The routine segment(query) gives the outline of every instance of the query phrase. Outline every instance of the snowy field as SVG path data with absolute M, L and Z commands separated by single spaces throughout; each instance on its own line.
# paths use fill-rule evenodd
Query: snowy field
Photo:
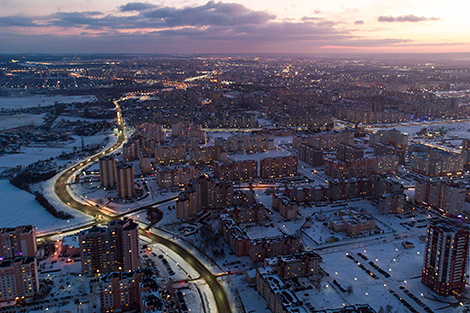
M 74 122 L 81 121 L 94 123 L 105 120 L 103 119 L 98 119 L 88 118 L 76 116 L 63 115 L 62 113 L 54 122 L 53 127 L 55 127 L 59 122 L 64 121 Z M 116 120 L 114 119 L 105 119 L 106 121 L 110 121 L 111 122 Z
M 38 232 L 45 230 L 50 230 L 61 227 L 68 222 L 67 221 L 56 218 L 45 210 L 35 199 L 35 196 L 12 185 L 6 180 L 0 180 L 0 201 L 2 204 L 0 211 L 0 227 L 13 227 L 23 225 L 34 225 L 37 229 Z
M 401 240 L 377 245 L 345 248 L 340 252 L 325 254 L 320 252 L 324 262 L 321 266 L 331 275 L 323 280 L 323 291 L 316 294 L 309 293 L 309 299 L 315 308 L 340 307 L 344 304 L 368 303 L 377 311 L 389 303 L 393 308 L 392 312 L 408 312 L 402 303 L 393 295 L 391 291 L 395 292 L 421 313 L 425 311 L 407 295 L 402 288 L 405 288 L 418 298 L 434 311 L 446 313 L 455 312 L 463 312 L 463 307 L 452 308 L 448 305 L 457 301 L 452 297 L 440 297 L 431 292 L 421 283 L 420 278 L 423 264 L 424 242 L 417 237 L 406 239 L 414 244 L 415 248 L 405 249 L 401 244 Z M 372 262 L 389 274 L 389 278 L 385 277 L 368 263 Z M 331 283 L 335 279 L 345 290 L 351 285 L 351 293 L 342 291 Z M 360 263 L 379 278 L 377 280 L 359 267 Z M 360 257 L 358 253 L 365 254 L 367 261 Z M 347 252 L 355 261 L 347 257 Z M 333 294 L 329 297 L 325 297 L 329 294 Z
M 422 128 L 431 129 L 431 130 L 436 129 L 442 128 L 447 130 L 451 132 L 452 134 L 464 137 L 470 137 L 470 132 L 467 130 L 470 129 L 470 122 L 466 121 L 459 122 L 441 122 L 419 123 L 414 123 L 414 125 L 398 126 L 392 127 L 402 132 L 407 133 L 410 137 L 414 137 Z M 383 128 L 377 127 L 379 128 L 371 128 L 374 130 L 378 130 Z
M 31 125 L 38 126 L 42 124 L 44 119 L 45 114 L 17 114 L 19 115 L 14 115 L 0 116 L 0 131 L 3 131 L 9 129 L 25 126 Z
M 11 154 L 6 154 L 0 157 L 0 169 L 11 168 L 20 165 L 24 167 L 40 160 L 46 160 L 52 157 L 57 157 L 63 152 L 69 153 L 74 151 L 73 148 L 81 149 L 81 138 L 78 136 L 73 136 L 74 140 L 67 142 L 56 142 L 45 144 L 33 144 L 21 148 L 19 153 Z M 105 137 L 111 137 L 108 142 L 115 142 L 112 135 L 112 132 L 102 132 L 96 135 L 83 137 L 84 146 L 104 143 Z
M 42 106 L 47 106 L 54 105 L 55 102 L 64 103 L 83 102 L 96 101 L 96 97 L 91 95 L 79 96 L 47 96 L 37 95 L 39 96 L 16 97 L 0 98 L 0 109 L 16 109 L 33 107 Z
M 442 122 L 418 123 L 414 123 L 411 125 L 396 126 L 392 127 L 398 130 L 409 135 L 410 143 L 428 144 L 434 147 L 443 147 L 450 151 L 459 153 L 460 147 L 463 139 L 470 139 L 470 121 L 446 122 L 440 121 Z M 424 128 L 426 128 L 431 134 L 440 133 L 433 138 L 426 136 L 420 136 L 416 134 Z M 382 128 L 372 128 L 372 130 L 378 130 Z
M 281 150 L 269 150 L 271 151 L 257 153 L 247 154 L 245 153 L 229 154 L 227 159 L 235 161 L 254 160 L 259 163 L 261 159 L 265 158 L 287 156 L 292 155 L 292 153 L 287 151 Z

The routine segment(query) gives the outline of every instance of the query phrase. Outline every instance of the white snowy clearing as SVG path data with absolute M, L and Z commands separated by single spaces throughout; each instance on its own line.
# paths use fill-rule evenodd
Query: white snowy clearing
M 35 196 L 12 185 L 6 180 L 0 180 L 0 201 L 2 204 L 0 211 L 0 227 L 13 227 L 21 225 L 34 225 L 38 231 L 45 229 L 52 229 L 63 226 L 66 221 L 56 218 L 45 210 L 35 199 Z
M 33 107 L 54 105 L 56 103 L 54 102 L 65 103 L 82 102 L 95 101 L 96 97 L 91 95 L 77 96 L 44 96 L 40 95 L 38 96 L 16 97 L 0 98 L 0 109 L 16 109 Z
M 32 125 L 37 126 L 42 124 L 45 114 L 20 114 L 16 115 L 12 115 L 0 116 L 0 131 L 19 127 L 23 126 Z

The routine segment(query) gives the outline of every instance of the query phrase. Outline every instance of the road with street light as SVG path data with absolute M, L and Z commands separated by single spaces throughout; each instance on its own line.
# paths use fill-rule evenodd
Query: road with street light
M 69 207 L 94 217 L 101 216 L 100 222 L 109 222 L 126 216 L 136 212 L 137 208 L 124 214 L 113 216 L 97 207 L 90 204 L 77 201 L 70 193 L 67 183 L 75 174 L 93 163 L 98 162 L 100 157 L 111 153 L 122 146 L 126 139 L 124 124 L 119 103 L 122 99 L 114 101 L 116 107 L 118 127 L 117 134 L 117 141 L 113 146 L 83 161 L 72 166 L 65 170 L 58 176 L 54 185 L 54 191 L 58 198 Z M 154 242 L 161 244 L 172 250 L 186 260 L 201 276 L 207 283 L 214 296 L 215 301 L 218 312 L 228 313 L 232 312 L 230 302 L 227 293 L 215 276 L 200 260 L 183 247 L 169 239 L 150 231 L 146 231 L 141 227 L 140 234 L 150 239 Z M 138 209 L 142 211 L 145 207 L 139 208 Z

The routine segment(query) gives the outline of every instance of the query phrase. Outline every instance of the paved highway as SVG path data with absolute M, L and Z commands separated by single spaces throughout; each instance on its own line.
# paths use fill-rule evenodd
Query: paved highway
M 129 212 L 116 216 L 112 216 L 91 205 L 80 202 L 74 199 L 69 192 L 67 185 L 68 180 L 78 171 L 89 165 L 98 161 L 101 156 L 111 153 L 122 146 L 126 138 L 124 131 L 124 126 L 118 100 L 114 102 L 116 107 L 118 122 L 118 130 L 117 141 L 112 147 L 105 150 L 76 165 L 71 167 L 60 174 L 54 185 L 54 191 L 59 199 L 70 207 L 80 211 L 88 215 L 95 216 L 101 215 L 103 218 L 102 222 L 109 222 L 128 214 L 132 214 Z M 215 275 L 210 272 L 199 259 L 192 255 L 188 250 L 176 243 L 166 238 L 152 232 L 146 231 L 141 228 L 140 231 L 141 235 L 148 237 L 152 240 L 165 246 L 181 256 L 189 264 L 205 279 L 214 296 L 218 312 L 223 313 L 231 313 L 232 311 L 228 297 L 224 289 L 217 280 Z

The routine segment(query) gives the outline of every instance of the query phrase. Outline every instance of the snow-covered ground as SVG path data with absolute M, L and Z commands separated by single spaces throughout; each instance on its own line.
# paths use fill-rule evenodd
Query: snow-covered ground
M 56 127 L 60 122 L 65 121 L 74 122 L 81 121 L 94 123 L 98 122 L 103 121 L 102 119 L 84 118 L 86 117 L 72 116 L 64 115 L 62 114 L 55 120 L 52 126 L 52 127 Z M 115 120 L 116 119 L 108 119 L 104 121 L 108 121 L 111 122 Z
M 457 308 L 450 308 L 448 303 L 456 303 L 455 297 L 441 297 L 431 292 L 421 283 L 420 279 L 423 263 L 424 241 L 415 236 L 405 239 L 415 244 L 414 248 L 407 249 L 402 246 L 400 240 L 374 245 L 365 245 L 361 247 L 345 247 L 339 251 L 327 254 L 320 252 L 324 262 L 321 266 L 331 275 L 323 280 L 323 291 L 316 295 L 309 294 L 309 299 L 315 308 L 340 307 L 344 304 L 368 303 L 378 312 L 380 308 L 389 304 L 395 309 L 391 312 L 406 312 L 405 307 L 392 295 L 391 290 L 403 298 L 420 312 L 424 312 L 421 307 L 410 298 L 400 287 L 401 285 L 421 300 L 434 311 L 445 312 L 463 312 L 463 307 Z M 381 274 L 368 263 L 372 262 L 391 275 L 388 279 Z M 334 279 L 346 290 L 350 285 L 352 293 L 342 292 L 331 283 Z M 358 266 L 363 263 L 364 267 L 377 275 L 378 279 L 374 278 Z M 329 298 L 327 303 L 324 295 L 333 292 L 337 295 Z M 347 257 L 346 253 L 350 254 L 357 262 L 357 263 Z M 361 253 L 369 259 L 365 260 L 356 253 Z
M 463 139 L 470 139 L 470 121 L 464 121 L 454 122 L 446 121 L 437 121 L 439 122 L 419 123 L 414 123 L 409 125 L 393 127 L 396 129 L 408 134 L 411 142 L 431 144 L 433 146 L 439 146 L 451 149 L 451 151 L 458 151 Z M 438 132 L 437 136 L 433 137 L 423 136 L 413 139 L 424 127 L 434 135 Z M 378 130 L 382 128 L 371 128 L 374 130 Z
M 10 115 L 0 116 L 0 132 L 5 130 L 19 127 L 24 126 L 32 125 L 37 126 L 42 124 L 44 119 L 45 114 L 20 114 L 16 115 Z
M 64 224 L 67 224 L 67 221 L 56 218 L 45 210 L 35 199 L 35 196 L 12 185 L 6 180 L 0 180 L 0 202 L 2 203 L 0 211 L 0 227 L 14 227 L 20 225 L 34 225 L 39 233 L 44 230 L 55 229 L 60 227 Z
M 228 157 L 229 160 L 239 161 L 248 160 L 254 160 L 258 162 L 259 163 L 261 159 L 266 158 L 272 157 L 276 157 L 292 155 L 292 153 L 288 151 L 280 150 L 269 150 L 271 151 L 249 154 L 251 153 L 242 153 L 230 154 Z
M 68 142 L 57 142 L 45 144 L 32 144 L 21 148 L 19 153 L 0 155 L 0 169 L 11 168 L 20 165 L 24 167 L 40 160 L 46 160 L 52 157 L 56 157 L 63 152 L 70 153 L 74 151 L 73 148 L 80 150 L 82 144 L 80 136 L 73 136 L 74 139 Z M 107 144 L 116 140 L 110 140 L 114 137 L 112 131 L 101 132 L 96 135 L 83 137 L 83 141 L 84 145 Z M 106 143 L 105 140 L 106 137 L 111 138 Z
M 10 97 L 6 98 L 2 97 L 0 99 L 0 109 L 16 109 L 33 107 L 54 105 L 56 102 L 63 103 L 84 102 L 95 101 L 96 97 L 91 95 L 79 96 L 48 96 L 39 95 L 35 96 L 15 97 Z

